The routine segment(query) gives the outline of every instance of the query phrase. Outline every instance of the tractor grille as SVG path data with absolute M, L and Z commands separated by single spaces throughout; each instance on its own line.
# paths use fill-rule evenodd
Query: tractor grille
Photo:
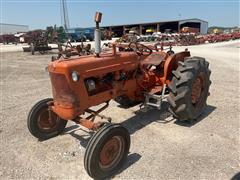
M 55 104 L 56 103 L 61 106 L 68 108 L 74 107 L 73 106 L 78 104 L 77 101 L 77 99 L 73 91 L 72 91 L 66 78 L 65 75 L 56 73 L 51 73 L 50 71 L 50 75 L 52 86 L 52 91 Z

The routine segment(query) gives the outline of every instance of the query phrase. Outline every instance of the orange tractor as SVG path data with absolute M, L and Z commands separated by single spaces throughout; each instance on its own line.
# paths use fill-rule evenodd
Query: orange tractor
M 128 130 L 120 124 L 115 124 L 111 123 L 111 118 L 100 114 L 101 111 L 108 107 L 110 100 L 114 100 L 123 106 L 130 106 L 137 103 L 141 103 L 141 108 L 145 110 L 149 108 L 155 108 L 160 109 L 163 99 L 167 98 L 170 105 L 170 110 L 174 117 L 181 121 L 189 121 L 198 118 L 203 111 L 209 94 L 210 76 L 209 64 L 204 58 L 198 57 L 190 57 L 190 52 L 186 50 L 176 54 L 172 50 L 164 53 L 163 49 L 156 46 L 146 46 L 142 44 L 133 42 L 126 45 L 114 44 L 110 44 L 112 51 L 110 52 L 101 53 L 100 43 L 101 33 L 99 28 L 99 24 L 101 20 L 101 13 L 96 13 L 95 20 L 96 24 L 95 35 L 95 54 L 69 58 L 59 58 L 54 60 L 48 64 L 48 70 L 52 85 L 53 98 L 44 99 L 35 104 L 29 112 L 28 121 L 28 128 L 32 135 L 40 139 L 47 139 L 58 135 L 63 132 L 68 120 L 73 121 L 95 132 L 87 145 L 84 160 L 84 165 L 87 172 L 91 177 L 99 179 L 109 177 L 115 174 L 123 164 L 126 159 L 130 146 L 130 136 Z M 96 122 L 95 117 L 100 117 L 101 121 Z M 92 106 L 97 106 L 99 110 L 91 109 Z

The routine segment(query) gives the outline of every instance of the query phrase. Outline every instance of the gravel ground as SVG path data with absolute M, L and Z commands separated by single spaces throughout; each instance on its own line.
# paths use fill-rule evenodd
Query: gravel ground
M 231 42 L 188 47 L 193 55 L 205 57 L 210 63 L 212 84 L 208 101 L 208 106 L 199 120 L 191 124 L 178 123 L 167 111 L 168 106 L 165 102 L 161 111 L 153 110 L 143 113 L 136 113 L 138 106 L 128 109 L 121 109 L 115 102 L 111 102 L 111 106 L 103 114 L 112 117 L 114 122 L 122 122 L 131 131 L 131 144 L 130 153 L 123 169 L 114 179 L 230 179 L 240 171 L 239 148 L 239 105 L 240 99 L 239 76 L 239 56 L 240 40 Z M 90 137 L 89 133 L 85 128 L 79 127 L 70 122 L 64 133 L 59 136 L 46 141 L 40 142 L 28 133 L 26 122 L 29 110 L 37 101 L 47 97 L 51 97 L 51 85 L 47 74 L 44 69 L 49 61 L 52 54 L 31 56 L 30 53 L 16 52 L 9 52 L 1 54 L 1 106 L 0 145 L 0 179 L 91 179 L 84 170 L 83 159 L 86 145 Z M 183 50 L 183 47 L 175 47 L 175 51 Z

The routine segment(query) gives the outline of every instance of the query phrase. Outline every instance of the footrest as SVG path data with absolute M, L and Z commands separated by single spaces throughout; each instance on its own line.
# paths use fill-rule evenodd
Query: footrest
M 157 95 L 153 94 L 154 95 L 149 94 L 145 94 L 145 103 L 147 106 L 151 106 L 155 107 L 159 109 L 161 108 L 162 97 L 161 95 Z
M 166 84 L 165 86 L 164 84 L 163 89 L 161 95 L 153 94 L 149 93 L 145 93 L 145 101 L 143 105 L 142 106 L 147 109 L 150 105 L 150 107 L 154 107 L 158 109 L 161 109 L 162 100 L 164 99 L 165 95 Z

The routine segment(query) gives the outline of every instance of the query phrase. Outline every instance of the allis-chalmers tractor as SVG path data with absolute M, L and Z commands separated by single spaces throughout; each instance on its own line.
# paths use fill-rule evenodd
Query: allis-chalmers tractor
M 135 103 L 142 103 L 141 108 L 145 109 L 150 108 L 161 108 L 161 103 L 166 97 L 170 105 L 170 111 L 177 120 L 182 121 L 192 121 L 199 117 L 206 105 L 206 101 L 209 94 L 210 76 L 209 64 L 204 58 L 198 57 L 190 57 L 190 52 L 186 50 L 176 54 L 172 50 L 167 52 L 157 46 L 146 46 L 142 44 L 134 42 L 124 45 L 112 43 L 110 47 L 112 51 L 101 53 L 100 43 L 101 33 L 99 27 L 102 14 L 98 12 L 95 17 L 96 26 L 95 33 L 95 54 L 78 57 L 58 58 L 48 64 L 48 70 L 52 85 L 53 98 L 44 99 L 35 104 L 29 112 L 28 121 L 28 127 L 32 135 L 43 140 L 53 137 L 63 132 L 68 120 L 71 120 L 95 132 L 91 138 L 86 148 L 84 159 L 84 165 L 87 172 L 91 177 L 99 179 L 113 176 L 123 164 L 127 157 L 130 146 L 130 136 L 128 130 L 120 124 L 112 124 L 110 118 L 100 114 L 109 104 L 109 100 L 114 100 L 123 106 L 129 106 Z M 100 117 L 101 121 L 95 121 L 95 117 Z M 89 109 L 93 106 L 97 106 L 93 109 Z

